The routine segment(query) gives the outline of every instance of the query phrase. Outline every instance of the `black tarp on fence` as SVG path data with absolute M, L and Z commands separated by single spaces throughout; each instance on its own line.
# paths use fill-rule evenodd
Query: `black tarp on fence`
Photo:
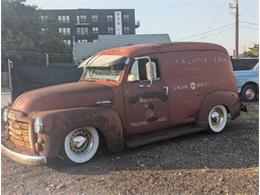
M 77 68 L 77 66 L 60 66 L 38 67 L 23 67 L 19 66 L 21 67 L 13 67 L 11 71 L 12 87 L 13 87 L 12 92 L 12 101 L 13 101 L 20 95 L 25 92 L 35 89 L 48 86 L 65 83 L 77 81 L 79 80 L 82 72 L 82 70 Z
M 260 60 L 255 58 L 250 59 L 246 59 L 246 58 L 244 59 L 231 59 L 232 65 L 233 65 L 233 69 L 234 71 L 239 70 L 249 70 L 253 68 L 257 63 Z

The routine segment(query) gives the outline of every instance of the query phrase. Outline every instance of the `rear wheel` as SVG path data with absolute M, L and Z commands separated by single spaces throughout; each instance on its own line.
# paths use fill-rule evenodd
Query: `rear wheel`
M 220 105 L 216 105 L 218 106 L 213 107 L 209 113 L 208 117 L 209 131 L 209 132 L 214 133 L 220 133 L 224 129 L 227 122 L 227 111 L 225 107 L 226 106 Z
M 243 88 L 241 92 L 241 98 L 243 101 L 250 102 L 255 101 L 257 97 L 257 87 L 255 85 L 251 84 L 246 84 Z
M 64 152 L 68 160 L 72 162 L 77 164 L 81 164 L 86 162 L 90 160 L 96 153 L 98 149 L 99 143 L 99 135 L 96 129 L 92 127 L 85 127 L 87 128 L 83 128 L 74 130 L 68 134 L 65 138 L 64 143 Z

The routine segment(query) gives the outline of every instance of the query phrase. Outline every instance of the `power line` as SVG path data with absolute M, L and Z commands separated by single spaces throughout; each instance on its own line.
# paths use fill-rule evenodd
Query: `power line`
M 227 31 L 222 31 L 222 32 L 220 32 L 220 34 L 223 33 L 223 35 L 220 37 L 219 41 L 223 40 L 225 36 L 227 35 Z M 229 31 L 232 29 L 228 30 Z M 232 28 L 233 29 L 233 28 Z
M 211 27 L 212 25 L 215 21 L 218 16 L 226 5 L 228 1 L 226 0 L 224 3 L 217 12 L 215 16 L 211 21 L 208 26 L 206 30 L 207 32 Z
M 213 32 L 214 32 L 227 27 L 232 26 L 235 24 L 233 23 L 229 23 L 231 24 L 227 24 L 219 27 L 212 30 L 197 34 L 195 34 L 185 37 L 182 38 L 177 40 L 178 41 L 179 41 L 195 37 L 199 36 Z
M 258 28 L 254 27 L 242 26 L 239 27 L 246 29 L 259 30 Z
M 205 36 L 204 36 L 191 40 L 192 41 L 200 40 L 206 38 L 217 35 L 221 34 L 221 33 L 229 31 L 233 29 L 233 27 L 229 28 L 228 28 L 224 30 L 223 30 L 220 32 L 216 32 L 212 34 Z
M 254 23 L 245 21 L 240 21 L 240 23 L 243 23 L 257 26 L 260 25 L 258 23 Z

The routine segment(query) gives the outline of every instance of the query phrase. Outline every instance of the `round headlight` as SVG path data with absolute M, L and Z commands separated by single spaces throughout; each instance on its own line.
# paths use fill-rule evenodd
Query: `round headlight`
M 43 122 L 42 118 L 36 118 L 34 124 L 34 131 L 37 133 L 42 133 L 43 131 Z
M 9 108 L 5 108 L 3 114 L 3 119 L 6 123 L 8 119 Z

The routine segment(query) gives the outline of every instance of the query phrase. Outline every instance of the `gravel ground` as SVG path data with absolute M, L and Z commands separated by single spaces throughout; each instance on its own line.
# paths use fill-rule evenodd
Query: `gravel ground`
M 244 114 L 235 121 L 230 121 L 226 129 L 223 133 L 216 135 L 210 135 L 204 132 L 183 136 L 133 149 L 127 149 L 118 153 L 111 153 L 104 151 L 100 152 L 91 162 L 82 166 L 70 166 L 62 164 L 62 162 L 58 160 L 47 166 L 24 166 L 11 161 L 2 156 L 2 186 L 1 190 L 2 194 L 171 194 L 258 194 L 258 102 L 254 103 L 246 104 L 250 113 Z

